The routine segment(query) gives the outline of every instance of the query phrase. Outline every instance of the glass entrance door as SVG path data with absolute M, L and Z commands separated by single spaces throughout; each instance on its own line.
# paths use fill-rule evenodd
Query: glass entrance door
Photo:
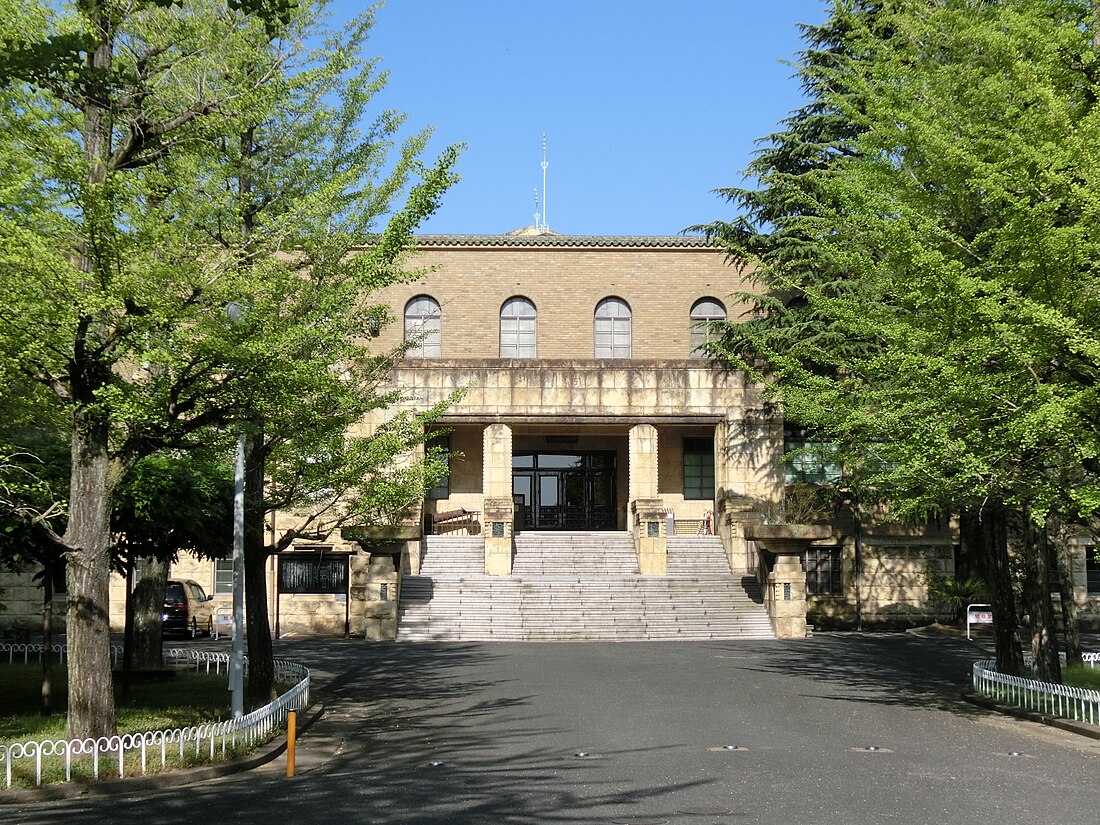
M 522 506 L 524 528 L 534 530 L 612 530 L 616 529 L 615 506 L 615 481 L 616 461 L 614 452 L 581 452 L 577 453 L 518 453 L 513 455 L 513 493 L 517 508 Z

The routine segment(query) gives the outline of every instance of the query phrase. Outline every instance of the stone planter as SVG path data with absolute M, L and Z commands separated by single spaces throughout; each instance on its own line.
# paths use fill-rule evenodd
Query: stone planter
M 757 524 L 746 526 L 745 537 L 754 540 L 776 555 L 800 554 L 806 550 L 812 542 L 829 538 L 832 534 L 831 528 L 825 525 L 797 524 L 782 523 L 778 524 Z
M 746 527 L 745 536 L 763 546 L 765 550 L 775 555 L 775 561 L 769 573 L 765 595 L 765 602 L 774 630 L 778 638 L 804 638 L 806 634 L 806 579 L 800 556 L 813 542 L 831 537 L 831 529 L 824 525 L 794 524 L 757 524 Z

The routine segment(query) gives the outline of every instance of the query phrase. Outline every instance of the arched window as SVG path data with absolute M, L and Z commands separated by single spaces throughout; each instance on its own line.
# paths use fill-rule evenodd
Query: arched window
M 595 358 L 631 358 L 631 311 L 629 305 L 621 299 L 612 296 L 599 302 L 595 312 Z
M 709 322 L 727 319 L 726 310 L 721 301 L 711 297 L 707 297 L 698 300 L 693 304 L 690 314 L 690 356 L 695 357 L 706 357 L 704 347 L 707 342 L 715 337 Z
M 441 358 L 441 311 L 439 303 L 431 296 L 421 295 L 410 300 L 406 305 L 404 313 L 404 340 L 413 344 L 407 351 L 408 357 L 431 358 Z
M 500 312 L 500 358 L 536 358 L 537 325 L 536 309 L 533 303 L 525 297 L 515 296 L 504 302 Z

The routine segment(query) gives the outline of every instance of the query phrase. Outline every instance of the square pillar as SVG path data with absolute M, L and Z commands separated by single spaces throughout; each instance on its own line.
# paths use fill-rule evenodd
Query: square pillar
M 361 614 L 361 620 L 364 636 L 368 641 L 391 641 L 396 638 L 399 594 L 399 573 L 396 569 L 391 554 L 372 554 L 365 570 L 358 564 L 352 578 L 353 594 L 361 587 L 366 599 Z
M 807 630 L 806 613 L 806 575 L 799 556 L 792 554 L 777 555 L 772 571 L 768 575 L 768 585 L 765 599 L 774 630 L 778 638 L 805 638 Z
M 496 423 L 486 426 L 483 435 L 483 507 L 482 530 L 485 547 L 485 572 L 490 575 L 510 575 L 512 566 L 512 543 L 514 512 L 512 493 L 512 431 L 508 425 Z
M 632 427 L 629 432 L 629 471 L 628 476 L 629 498 L 631 502 L 641 499 L 655 499 L 659 498 L 658 485 L 658 434 L 656 428 L 649 424 L 640 424 Z
M 715 519 L 715 531 L 721 538 L 732 572 L 739 575 L 755 575 L 757 571 L 757 552 L 754 546 L 746 537 L 746 529 L 760 521 L 760 515 L 751 499 L 743 496 L 731 494 L 718 498 Z
M 635 548 L 638 558 L 639 570 L 642 575 L 667 575 L 667 531 L 666 508 L 662 499 L 656 499 L 636 499 L 632 504 L 632 529 Z

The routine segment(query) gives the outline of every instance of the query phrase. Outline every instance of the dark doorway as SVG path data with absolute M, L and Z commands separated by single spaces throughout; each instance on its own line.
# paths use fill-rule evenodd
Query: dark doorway
M 612 452 L 580 452 L 564 453 L 518 452 L 513 455 L 513 493 L 517 506 L 523 506 L 525 528 L 532 530 L 616 530 L 615 500 L 616 480 L 616 454 Z

